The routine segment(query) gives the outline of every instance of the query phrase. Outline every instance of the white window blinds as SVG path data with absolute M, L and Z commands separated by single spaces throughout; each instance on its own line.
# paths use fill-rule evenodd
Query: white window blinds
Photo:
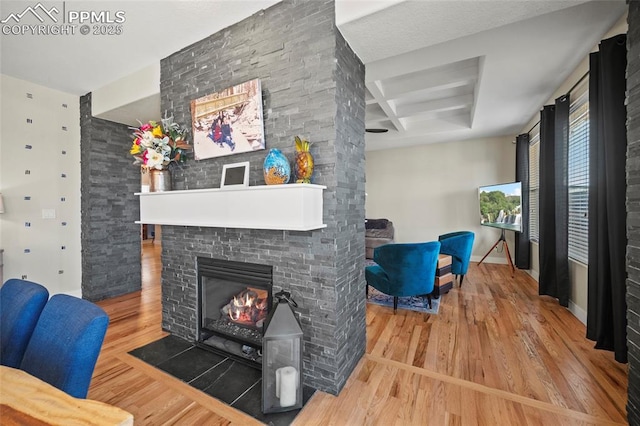
M 568 192 L 569 204 L 568 233 L 569 257 L 585 264 L 588 264 L 588 232 L 589 160 L 589 115 L 588 90 L 588 80 L 586 79 L 572 94 L 572 100 L 570 108 L 570 122 L 568 164 Z
M 529 133 L 530 140 L 529 155 L 529 212 L 529 226 L 530 240 L 534 242 L 538 242 L 539 236 L 538 220 L 539 214 L 539 162 L 540 144 L 539 123 Z

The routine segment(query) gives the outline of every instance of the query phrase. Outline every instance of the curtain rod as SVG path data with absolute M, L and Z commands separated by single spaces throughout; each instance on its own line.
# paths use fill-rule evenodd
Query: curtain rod
M 582 82 L 589 74 L 589 71 L 587 71 L 571 88 L 567 91 L 565 95 L 570 95 Z M 530 133 L 539 123 L 540 125 L 540 121 L 537 121 L 529 130 L 527 133 Z
M 587 71 L 569 90 L 566 94 L 568 95 L 576 89 L 576 87 L 580 85 L 585 78 L 589 75 L 589 71 Z
M 538 125 L 540 124 L 540 120 L 539 120 L 528 130 L 530 131 L 525 132 L 528 134 Z

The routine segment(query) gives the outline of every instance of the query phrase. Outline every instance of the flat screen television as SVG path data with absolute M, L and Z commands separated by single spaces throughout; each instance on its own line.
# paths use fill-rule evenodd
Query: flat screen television
M 479 187 L 479 200 L 481 220 L 481 225 L 507 230 L 522 232 L 521 197 L 521 182 L 506 183 L 484 186 Z

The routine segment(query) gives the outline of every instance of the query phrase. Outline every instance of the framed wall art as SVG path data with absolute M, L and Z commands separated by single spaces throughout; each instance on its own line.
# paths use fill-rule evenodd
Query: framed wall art
M 227 164 L 223 165 L 221 183 L 221 188 L 230 187 L 244 186 L 248 186 L 249 182 L 249 172 L 250 162 L 242 162 L 240 163 Z
M 246 152 L 265 149 L 261 86 L 258 78 L 191 101 L 194 155 L 196 160 L 200 160 Z

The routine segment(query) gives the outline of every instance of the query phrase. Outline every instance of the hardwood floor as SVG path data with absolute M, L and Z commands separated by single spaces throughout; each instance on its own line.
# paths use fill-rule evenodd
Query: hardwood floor
M 457 286 L 442 298 L 439 315 L 430 316 L 400 309 L 394 316 L 391 308 L 367 305 L 367 351 L 338 397 L 318 391 L 295 420 L 295 425 L 605 425 L 626 424 L 627 366 L 615 362 L 611 353 L 593 349 L 593 342 L 585 340 L 585 326 L 551 298 L 537 296 L 537 283 L 521 270 L 512 279 L 507 265 L 473 264 L 461 289 Z M 143 246 L 143 290 L 139 292 L 99 302 L 111 317 L 111 321 L 89 393 L 90 398 L 113 404 L 133 413 L 136 425 L 251 425 L 259 422 L 131 356 L 126 352 L 167 335 L 160 328 L 161 318 L 159 245 L 145 242 Z

